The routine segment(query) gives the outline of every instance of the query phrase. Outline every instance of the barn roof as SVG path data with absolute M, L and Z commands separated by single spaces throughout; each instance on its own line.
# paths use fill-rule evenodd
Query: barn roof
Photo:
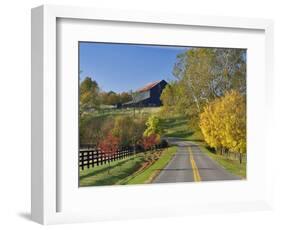
M 149 90 L 162 81 L 160 80 L 157 81 L 149 83 L 143 87 L 136 90 L 136 92 L 144 92 Z

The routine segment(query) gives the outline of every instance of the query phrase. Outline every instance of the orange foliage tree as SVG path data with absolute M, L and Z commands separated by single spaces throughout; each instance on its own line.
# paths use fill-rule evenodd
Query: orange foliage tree
M 160 140 L 159 135 L 155 134 L 152 134 L 148 136 L 144 136 L 142 140 L 142 143 L 141 143 L 145 151 L 153 149 L 154 146 L 155 148 L 155 145 L 159 144 Z
M 119 146 L 119 142 L 120 142 L 119 138 L 115 137 L 110 131 L 107 136 L 100 142 L 98 146 L 100 149 L 102 154 L 103 154 L 109 158 L 110 157 L 116 154 L 118 154 L 117 153 Z M 110 166 L 108 169 L 108 173 L 110 173 Z M 110 165 L 110 160 L 109 163 Z

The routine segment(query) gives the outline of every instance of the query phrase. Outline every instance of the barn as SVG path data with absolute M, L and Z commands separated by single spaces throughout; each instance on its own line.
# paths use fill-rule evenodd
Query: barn
M 163 90 L 168 83 L 164 80 L 160 80 L 148 84 L 141 88 L 135 91 L 132 101 L 122 104 L 123 109 L 124 108 L 129 107 L 154 107 L 161 106 L 162 104 L 160 97 L 162 93 Z

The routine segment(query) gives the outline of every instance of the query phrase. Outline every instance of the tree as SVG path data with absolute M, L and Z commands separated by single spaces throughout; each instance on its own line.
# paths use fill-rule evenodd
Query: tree
M 115 105 L 119 103 L 119 98 L 118 94 L 113 91 L 109 91 L 111 92 L 108 92 L 108 99 L 107 104 L 110 105 Z
M 98 109 L 100 104 L 99 95 L 99 87 L 96 81 L 92 80 L 92 78 L 88 77 L 87 77 L 81 82 L 80 87 L 80 114 L 81 114 L 87 110 L 92 109 Z
M 200 102 L 206 103 L 211 99 L 222 96 L 231 89 L 236 90 L 242 94 L 244 94 L 246 89 L 246 51 L 243 49 L 215 48 L 193 48 L 188 50 L 183 54 L 179 55 L 174 69 L 174 73 L 177 78 L 182 81 L 181 83 L 185 84 L 188 89 L 192 91 L 194 101 L 198 103 L 197 107 L 200 107 Z
M 148 150 L 155 146 L 155 145 L 159 143 L 159 139 L 157 134 L 151 134 L 148 136 L 144 136 L 142 142 L 143 146 L 145 150 Z
M 157 116 L 153 115 L 151 115 L 148 119 L 146 123 L 146 128 L 143 134 L 143 137 L 142 144 L 145 150 L 145 152 L 148 150 L 152 150 L 156 145 L 160 143 L 161 133 L 162 135 L 163 131 L 161 127 L 160 120 Z
M 115 91 L 111 91 L 107 92 L 102 92 L 100 93 L 101 103 L 105 105 L 115 105 L 119 103 L 121 103 L 122 104 L 132 100 L 132 98 L 130 94 L 126 92 L 118 93 L 113 92 Z
M 115 119 L 114 127 L 112 131 L 112 132 L 114 136 L 119 138 L 121 145 L 126 146 L 130 145 L 134 142 L 133 141 L 134 121 L 132 117 L 128 116 L 120 116 Z
M 161 96 L 160 97 L 162 103 L 168 111 L 171 110 L 173 110 L 173 108 L 176 102 L 176 95 L 175 87 L 176 83 L 172 82 L 171 83 L 166 85 L 162 92 Z
M 93 118 L 89 115 L 87 114 L 84 116 L 80 117 L 79 124 L 79 130 L 80 140 L 79 138 L 80 144 L 92 144 L 96 145 L 98 144 L 96 140 L 99 140 L 99 138 L 101 134 L 100 130 L 101 126 L 101 120 L 100 118 L 96 119 L 91 119 Z
M 188 115 L 191 122 L 197 124 L 199 119 L 199 115 L 203 110 L 204 106 L 215 99 L 224 96 L 228 91 L 233 90 L 237 91 L 242 95 L 246 95 L 246 51 L 243 49 L 215 48 L 191 48 L 182 53 L 177 56 L 177 60 L 174 67 L 173 73 L 177 80 L 173 82 L 168 88 L 164 90 L 161 97 L 164 107 L 162 108 L 166 108 L 170 107 L 169 111 Z
M 174 114 L 193 115 L 195 111 L 191 108 L 193 103 L 191 99 L 190 101 L 191 96 L 190 92 L 187 89 L 183 84 L 179 84 L 179 82 L 177 81 L 173 81 L 168 83 L 162 92 L 162 93 L 160 98 L 163 105 L 162 111 L 166 114 Z M 185 108 L 190 108 L 188 109 Z
M 160 136 L 163 132 L 163 131 L 160 124 L 160 120 L 157 116 L 153 115 L 151 115 L 148 119 L 146 123 L 147 128 L 146 129 L 144 132 L 144 136 L 147 137 L 151 136 L 152 134 L 154 135 L 158 135 L 158 136 L 160 140 Z
M 128 102 L 132 100 L 132 95 L 131 97 L 130 93 L 126 92 L 121 92 L 123 93 L 119 94 L 120 100 L 119 98 L 119 102 L 123 104 L 124 103 Z
M 113 135 L 119 138 L 120 142 L 120 145 L 125 146 L 132 146 L 136 147 L 137 142 L 142 139 L 143 133 L 145 129 L 145 120 L 142 118 L 134 118 L 130 116 L 120 116 L 115 119 L 114 126 L 112 130 Z
M 220 117 L 219 102 L 218 100 L 215 101 L 211 102 L 207 105 L 204 107 L 204 111 L 200 114 L 200 125 L 201 131 L 207 144 L 211 147 L 215 148 L 217 152 L 222 149 L 223 145 L 222 144 L 221 135 L 221 131 L 222 127 L 220 127 L 222 120 L 221 115 Z
M 103 140 L 99 143 L 99 147 L 101 151 L 101 153 L 105 155 L 105 156 L 109 158 L 116 154 L 118 154 L 117 153 L 119 146 L 119 139 L 113 135 L 109 132 L 105 139 Z M 108 174 L 110 174 L 110 167 L 108 167 Z M 110 159 L 109 161 L 109 166 L 110 164 Z
M 148 150 L 152 150 L 156 145 L 160 143 L 159 135 L 155 134 L 151 134 L 147 136 L 143 136 L 143 138 L 141 143 L 145 151 L 145 154 Z
M 245 96 L 241 95 L 238 91 L 231 91 L 226 94 L 221 103 L 222 109 L 225 113 L 220 115 L 223 116 L 224 131 L 223 140 L 223 145 L 231 151 L 239 153 L 240 157 L 240 163 L 242 163 L 242 158 L 243 154 L 246 154 L 246 101 Z
M 225 96 L 216 99 L 204 107 L 204 111 L 200 115 L 200 127 L 203 134 L 205 140 L 210 146 L 215 148 L 223 153 L 224 148 L 234 152 L 239 153 L 240 157 L 240 163 L 242 163 L 242 158 L 243 154 L 246 154 L 246 103 L 245 96 L 237 91 L 232 90 L 226 93 Z
M 114 125 L 114 120 L 104 116 L 94 116 L 91 114 L 86 114 L 80 118 L 79 125 L 80 143 L 83 144 L 93 144 L 97 146 L 102 139 L 105 138 L 108 133 L 113 129 Z

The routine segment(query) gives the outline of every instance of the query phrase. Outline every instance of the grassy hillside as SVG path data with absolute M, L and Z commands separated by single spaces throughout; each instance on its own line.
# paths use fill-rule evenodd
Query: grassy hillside
M 93 116 L 112 116 L 112 117 L 116 116 L 129 115 L 133 116 L 135 112 L 135 114 L 136 118 L 138 116 L 142 116 L 154 114 L 158 113 L 161 109 L 161 107 L 148 107 L 144 108 L 135 108 L 135 111 L 133 108 L 121 109 L 103 109 L 90 113 Z
M 164 132 L 163 136 L 166 137 L 174 137 L 183 138 L 187 140 L 198 141 L 204 140 L 200 132 L 199 131 L 195 131 L 191 128 L 189 126 L 189 122 L 187 117 L 185 116 L 178 115 L 175 115 L 171 116 L 162 118 L 161 123 Z
M 161 107 L 149 107 L 145 108 L 136 108 L 134 112 L 134 108 L 122 109 L 105 109 L 89 113 L 85 117 L 99 117 L 103 117 L 112 118 L 125 115 L 134 116 L 134 113 L 136 118 L 141 117 L 148 117 L 153 114 L 158 115 L 161 119 L 161 125 L 164 132 L 163 135 L 165 137 L 176 137 L 194 141 L 201 140 L 203 139 L 201 133 L 195 131 L 188 126 L 189 122 L 187 117 L 182 115 L 176 115 L 163 116 L 161 112 Z

